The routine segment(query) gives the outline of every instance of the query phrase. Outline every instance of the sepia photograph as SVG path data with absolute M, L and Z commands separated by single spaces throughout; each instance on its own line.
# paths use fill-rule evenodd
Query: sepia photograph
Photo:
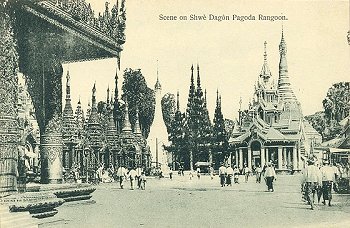
M 345 0 L 276 0 L 221 0 L 0 0 L 0 228 L 151 227 L 209 227 L 350 227 L 350 2 Z

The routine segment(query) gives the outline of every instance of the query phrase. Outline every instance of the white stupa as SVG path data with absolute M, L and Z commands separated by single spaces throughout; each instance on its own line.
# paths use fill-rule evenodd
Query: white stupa
M 155 86 L 155 109 L 154 120 L 151 126 L 149 135 L 147 139 L 148 144 L 150 148 L 152 156 L 152 165 L 155 167 L 158 161 L 158 167 L 162 169 L 163 173 L 166 173 L 168 170 L 167 152 L 164 150 L 163 145 L 168 145 L 168 136 L 166 126 L 163 119 L 162 114 L 161 102 L 162 96 L 162 91 L 158 76 L 158 69 L 157 72 L 157 80 Z

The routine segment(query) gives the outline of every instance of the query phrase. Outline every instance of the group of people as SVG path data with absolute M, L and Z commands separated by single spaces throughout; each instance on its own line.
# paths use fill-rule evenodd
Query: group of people
M 124 182 L 127 180 L 131 181 L 130 182 L 130 186 L 131 190 L 134 190 L 135 182 L 136 180 L 137 188 L 140 189 L 145 190 L 146 186 L 146 177 L 145 173 L 141 167 L 139 167 L 135 169 L 133 168 L 129 169 L 129 170 L 121 166 L 117 170 L 116 175 L 119 182 L 120 188 L 123 189 L 124 187 Z
M 240 170 L 237 166 L 231 167 L 231 165 L 225 166 L 223 162 L 219 169 L 219 174 L 221 187 L 228 186 L 232 186 L 232 177 L 234 181 L 234 183 L 239 183 L 239 176 L 242 172 L 245 178 L 245 182 L 247 183 L 250 175 L 252 174 L 252 170 L 246 165 L 244 167 L 241 172 Z M 276 175 L 275 170 L 273 164 L 269 161 L 262 169 L 259 164 L 255 170 L 256 179 L 256 183 L 261 183 L 261 177 L 264 176 L 265 181 L 269 191 L 273 192 L 274 190 L 273 186 L 273 182 L 276 178 Z
M 323 199 L 322 204 L 325 206 L 328 200 L 328 206 L 331 206 L 332 194 L 332 189 L 336 183 L 336 181 L 339 176 L 339 169 L 335 166 L 331 166 L 328 160 L 323 161 L 323 166 L 319 167 L 315 160 L 310 159 L 307 161 L 307 165 L 303 173 L 301 183 L 301 187 L 304 200 L 310 205 L 313 211 L 315 207 L 315 197 L 317 194 L 319 204 L 322 196 Z

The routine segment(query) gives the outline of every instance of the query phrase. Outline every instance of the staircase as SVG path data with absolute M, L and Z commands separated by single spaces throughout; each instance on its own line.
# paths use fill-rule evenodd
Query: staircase
M 8 206 L 2 205 L 0 205 L 0 228 L 24 228 L 22 227 L 29 228 L 38 228 L 38 224 L 37 220 L 30 215 L 29 212 L 9 212 L 9 210 Z

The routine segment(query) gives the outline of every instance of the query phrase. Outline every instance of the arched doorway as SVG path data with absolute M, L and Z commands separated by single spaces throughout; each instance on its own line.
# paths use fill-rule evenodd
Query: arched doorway
M 250 147 L 251 145 L 252 157 L 252 166 L 258 167 L 256 166 L 260 165 L 261 167 L 261 142 L 257 140 L 253 140 L 255 141 L 252 141 Z

